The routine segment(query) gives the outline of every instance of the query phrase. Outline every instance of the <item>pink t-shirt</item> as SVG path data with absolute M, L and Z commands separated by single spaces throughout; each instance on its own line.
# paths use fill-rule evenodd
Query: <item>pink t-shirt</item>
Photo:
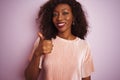
M 86 41 L 81 39 L 77 37 L 76 39 L 72 40 L 68 40 L 61 38 L 57 36 L 55 39 L 52 39 L 53 47 L 53 49 L 51 53 L 50 54 L 42 55 L 40 59 L 40 61 L 39 68 L 41 69 L 40 76 L 40 80 L 82 80 L 82 78 L 90 76 L 91 72 L 93 72 L 94 71 L 92 57 L 91 58 L 91 53 L 90 48 L 87 42 Z M 38 44 L 40 40 L 39 37 L 35 43 L 33 53 Z

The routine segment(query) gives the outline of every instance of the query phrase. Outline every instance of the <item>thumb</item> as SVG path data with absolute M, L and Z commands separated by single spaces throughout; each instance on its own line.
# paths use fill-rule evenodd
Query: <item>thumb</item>
M 44 37 L 41 32 L 38 32 L 38 36 L 40 37 L 40 40 L 44 40 Z

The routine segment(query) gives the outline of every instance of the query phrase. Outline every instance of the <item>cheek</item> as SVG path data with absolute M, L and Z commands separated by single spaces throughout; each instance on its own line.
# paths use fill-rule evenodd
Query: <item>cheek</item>
M 66 20 L 70 23 L 68 24 L 72 23 L 73 20 L 72 17 L 68 17 L 70 16 L 66 17 Z
M 71 18 L 72 17 L 68 16 L 67 15 L 66 20 L 70 20 Z

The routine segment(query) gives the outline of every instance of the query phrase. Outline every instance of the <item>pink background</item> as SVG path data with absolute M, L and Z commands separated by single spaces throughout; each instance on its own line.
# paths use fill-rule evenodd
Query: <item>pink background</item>
M 34 42 L 37 37 L 37 26 L 35 22 L 39 8 L 40 5 L 46 1 L 47 0 L 0 0 L 0 80 L 24 80 L 24 78 L 23 73 L 25 68 L 28 63 L 28 56 L 30 55 L 32 48 Z M 95 71 L 92 75 L 92 80 L 120 80 L 120 64 L 119 60 L 120 54 L 120 27 L 120 0 L 79 0 L 83 5 L 87 14 L 90 26 L 90 30 L 89 34 L 87 38 L 91 46 L 93 58 L 94 59 Z

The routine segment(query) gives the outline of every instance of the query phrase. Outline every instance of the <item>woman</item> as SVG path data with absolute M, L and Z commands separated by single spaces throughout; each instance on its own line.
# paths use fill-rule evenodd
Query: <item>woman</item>
M 93 73 L 93 64 L 89 46 L 85 40 L 85 37 L 88 31 L 88 25 L 83 11 L 80 3 L 75 0 L 50 0 L 44 4 L 41 8 L 39 14 L 38 19 L 39 25 L 40 23 L 39 29 L 40 27 L 40 32 L 38 33 L 39 37 L 35 43 L 31 60 L 28 66 L 25 71 L 25 74 L 26 80 L 37 80 L 39 75 L 40 79 L 41 80 L 90 80 L 90 75 L 92 71 Z

